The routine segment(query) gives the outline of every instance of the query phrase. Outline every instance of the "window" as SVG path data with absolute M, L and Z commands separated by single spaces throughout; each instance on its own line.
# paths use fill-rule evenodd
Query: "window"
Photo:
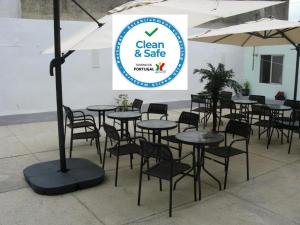
M 283 61 L 283 55 L 261 55 L 260 77 L 260 83 L 270 83 L 281 84 L 282 82 Z

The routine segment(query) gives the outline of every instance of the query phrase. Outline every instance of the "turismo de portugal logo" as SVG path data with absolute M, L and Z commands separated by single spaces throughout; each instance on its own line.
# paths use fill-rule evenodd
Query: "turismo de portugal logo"
M 159 15 L 155 16 L 135 15 L 114 15 L 113 18 L 113 72 L 113 90 L 187 90 L 187 16 L 183 15 Z

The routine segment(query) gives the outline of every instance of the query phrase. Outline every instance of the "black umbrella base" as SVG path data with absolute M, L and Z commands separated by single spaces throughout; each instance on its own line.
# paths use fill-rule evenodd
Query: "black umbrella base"
M 60 161 L 58 160 L 39 163 L 30 166 L 24 169 L 23 172 L 25 179 L 33 190 L 38 194 L 47 195 L 56 195 L 63 194 L 76 191 L 76 190 L 89 188 L 100 184 L 104 180 L 105 174 L 104 170 L 95 164 L 85 159 L 74 158 L 72 159 L 67 159 L 67 167 L 69 170 L 65 173 L 63 173 L 59 170 L 60 166 Z

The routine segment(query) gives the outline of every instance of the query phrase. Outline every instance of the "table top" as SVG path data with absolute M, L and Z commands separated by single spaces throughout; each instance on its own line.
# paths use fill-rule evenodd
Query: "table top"
M 127 120 L 137 119 L 141 117 L 142 114 L 140 112 L 134 111 L 123 111 L 125 112 L 119 111 L 121 112 L 113 112 L 108 114 L 107 117 L 112 119 Z
M 176 138 L 183 143 L 187 144 L 198 145 L 203 145 L 216 144 L 221 142 L 224 140 L 224 136 L 221 134 L 216 132 L 206 131 L 186 131 L 188 132 L 183 132 L 176 134 Z
M 289 106 L 278 104 L 256 104 L 254 105 L 265 107 L 268 109 L 278 111 L 287 111 L 293 109 Z
M 237 104 L 246 104 L 244 105 L 249 104 L 256 104 L 257 102 L 257 101 L 245 99 L 236 99 L 232 101 Z
M 87 110 L 92 111 L 111 111 L 116 109 L 117 107 L 113 105 L 91 105 L 93 106 L 89 106 L 88 105 Z
M 172 129 L 177 127 L 177 123 L 176 122 L 167 120 L 152 119 L 150 120 L 145 120 L 138 123 L 137 122 L 137 127 L 144 129 L 155 130 L 167 130 Z

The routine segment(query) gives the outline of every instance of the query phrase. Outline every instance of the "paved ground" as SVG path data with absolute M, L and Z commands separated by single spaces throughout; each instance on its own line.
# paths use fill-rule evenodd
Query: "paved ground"
M 279 139 L 274 136 L 270 148 L 266 150 L 266 140 L 264 136 L 259 142 L 256 130 L 251 138 L 250 151 L 250 181 L 246 182 L 245 156 L 237 156 L 231 162 L 228 181 L 228 189 L 224 191 L 218 191 L 216 184 L 204 174 L 202 178 L 202 187 L 203 199 L 199 202 L 194 202 L 192 180 L 188 177 L 180 183 L 174 194 L 174 207 L 173 218 L 168 218 L 168 188 L 167 183 L 163 183 L 164 189 L 160 193 L 157 179 L 152 179 L 143 183 L 142 198 L 142 205 L 137 207 L 138 173 L 138 159 L 136 155 L 133 171 L 129 167 L 129 158 L 125 157 L 120 160 L 121 166 L 119 174 L 119 188 L 113 186 L 115 158 L 107 158 L 107 176 L 105 181 L 102 185 L 86 190 L 60 196 L 49 197 L 35 194 L 28 186 L 24 180 L 22 174 L 23 168 L 34 163 L 58 158 L 57 143 L 57 130 L 55 122 L 37 123 L 6 126 L 0 126 L 0 225 L 88 225 L 145 224 L 179 224 L 186 224 L 217 225 L 221 224 L 240 225 L 252 225 L 256 224 L 273 225 L 281 225 L 300 224 L 300 140 L 295 136 L 291 155 L 287 154 L 287 144 L 281 145 Z M 83 157 L 99 163 L 95 148 L 84 141 L 77 141 L 75 144 L 74 157 Z M 218 178 L 223 179 L 223 168 L 212 162 L 207 162 L 209 168 Z M 170 113 L 170 119 L 177 119 L 181 110 L 177 110 Z M 185 146 L 184 150 L 188 152 L 191 148 Z

